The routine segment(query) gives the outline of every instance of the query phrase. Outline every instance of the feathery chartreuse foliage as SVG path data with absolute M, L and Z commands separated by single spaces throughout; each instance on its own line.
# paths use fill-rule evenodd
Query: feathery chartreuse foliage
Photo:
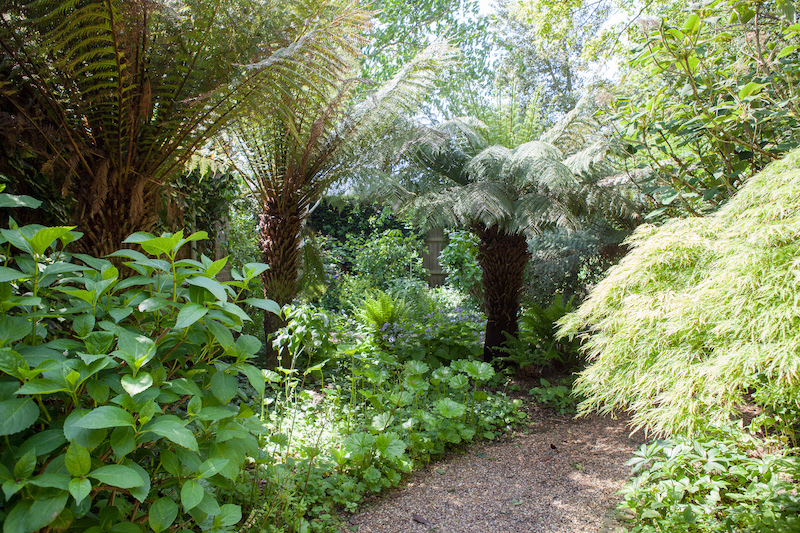
M 591 363 L 576 382 L 577 389 L 588 398 L 581 404 L 581 412 L 627 409 L 633 413 L 633 424 L 660 433 L 692 433 L 725 421 L 737 414 L 737 406 L 752 402 L 769 409 L 795 411 L 800 408 L 800 210 L 800 151 L 794 151 L 756 176 L 724 207 L 710 217 L 673 220 L 659 228 L 641 226 L 628 241 L 633 249 L 597 286 L 581 307 L 562 321 L 561 335 L 588 332 L 587 355 Z

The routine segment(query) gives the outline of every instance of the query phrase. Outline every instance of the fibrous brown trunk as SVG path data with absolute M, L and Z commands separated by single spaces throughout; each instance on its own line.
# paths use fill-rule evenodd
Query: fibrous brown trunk
M 521 294 L 524 286 L 524 275 L 525 267 L 531 257 L 525 235 L 517 233 L 508 234 L 496 225 L 490 227 L 476 225 L 472 228 L 480 238 L 478 258 L 483 274 L 484 310 L 487 316 L 483 357 L 485 362 L 491 362 L 505 354 L 500 349 L 506 342 L 506 333 L 516 338 L 518 331 L 518 318 Z
M 298 291 L 298 280 L 301 263 L 301 232 L 304 218 L 296 207 L 281 207 L 271 202 L 264 207 L 259 222 L 259 236 L 262 261 L 270 267 L 261 276 L 264 288 L 265 297 L 273 300 L 283 307 L 294 299 Z M 282 317 L 265 311 L 264 327 L 266 342 L 266 356 L 262 364 L 266 366 L 274 366 L 277 362 L 277 354 L 272 347 L 269 336 L 286 324 Z
M 102 257 L 122 248 L 122 242 L 132 234 L 139 231 L 151 232 L 158 224 L 158 195 L 163 187 L 162 179 L 157 183 L 144 177 L 130 174 L 121 178 L 113 169 L 94 176 L 82 176 L 75 185 L 77 203 L 75 207 L 74 223 L 85 235 L 73 245 L 74 249 L 84 252 L 95 257 Z

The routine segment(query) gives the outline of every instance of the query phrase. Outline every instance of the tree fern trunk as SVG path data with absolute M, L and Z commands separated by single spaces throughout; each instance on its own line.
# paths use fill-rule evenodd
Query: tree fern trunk
M 261 275 L 266 299 L 270 298 L 282 306 L 292 301 L 298 292 L 298 276 L 301 264 L 301 231 L 304 218 L 296 207 L 282 208 L 270 201 L 260 216 L 259 227 L 259 235 L 262 261 L 270 267 Z M 265 338 L 285 325 L 285 321 L 279 316 L 266 312 L 264 323 Z M 272 349 L 271 342 L 267 339 L 266 346 L 267 357 L 263 363 L 266 367 L 277 363 L 277 353 Z
M 518 330 L 518 315 L 520 307 L 520 297 L 523 289 L 525 267 L 531 256 L 525 236 L 521 234 L 507 234 L 496 225 L 488 228 L 481 225 L 472 227 L 480 239 L 478 257 L 483 273 L 484 308 L 487 318 L 483 359 L 491 363 L 495 358 L 505 355 L 499 350 L 506 342 L 505 333 L 516 337 Z
M 153 232 L 158 223 L 158 203 L 157 192 L 162 185 L 150 183 L 153 188 L 146 188 L 146 178 L 128 179 L 132 184 L 120 181 L 104 187 L 107 192 L 100 197 L 95 191 L 97 179 L 87 176 L 77 184 L 76 203 L 74 215 L 74 222 L 78 230 L 83 232 L 84 236 L 73 245 L 74 249 L 96 257 L 102 257 L 123 247 L 122 242 L 137 231 Z

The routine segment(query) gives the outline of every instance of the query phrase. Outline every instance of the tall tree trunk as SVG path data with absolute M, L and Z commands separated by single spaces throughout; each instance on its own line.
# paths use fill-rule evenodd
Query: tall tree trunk
M 487 228 L 482 225 L 476 225 L 472 228 L 480 238 L 478 258 L 483 274 L 484 309 L 487 319 L 483 357 L 484 361 L 491 362 L 496 358 L 505 355 L 499 349 L 506 343 L 505 333 L 516 337 L 518 332 L 518 315 L 520 307 L 520 299 L 524 284 L 524 275 L 525 267 L 531 257 L 527 244 L 527 238 L 522 234 L 510 234 L 505 232 L 496 225 Z
M 293 300 L 298 290 L 298 279 L 301 262 L 301 233 L 304 217 L 292 202 L 281 202 L 289 208 L 279 206 L 276 202 L 268 202 L 264 207 L 259 222 L 259 235 L 262 261 L 270 267 L 261 276 L 264 288 L 265 297 L 274 300 L 282 307 Z M 262 363 L 265 367 L 277 364 L 277 353 L 272 347 L 269 336 L 286 324 L 282 317 L 265 311 L 264 328 L 266 343 L 266 357 Z

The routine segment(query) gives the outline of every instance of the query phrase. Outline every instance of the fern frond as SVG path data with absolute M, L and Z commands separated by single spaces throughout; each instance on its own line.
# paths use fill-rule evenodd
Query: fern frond
M 594 96 L 590 94 L 585 96 L 576 104 L 575 108 L 565 115 L 558 123 L 542 134 L 539 140 L 558 147 L 566 155 L 573 154 L 586 144 L 585 140 L 587 136 L 597 131 L 599 125 L 593 117 Z
M 504 174 L 504 170 L 512 157 L 512 151 L 505 147 L 497 145 L 493 145 L 483 150 L 470 160 L 466 166 L 465 170 L 474 182 L 483 181 L 489 181 L 501 179 Z

